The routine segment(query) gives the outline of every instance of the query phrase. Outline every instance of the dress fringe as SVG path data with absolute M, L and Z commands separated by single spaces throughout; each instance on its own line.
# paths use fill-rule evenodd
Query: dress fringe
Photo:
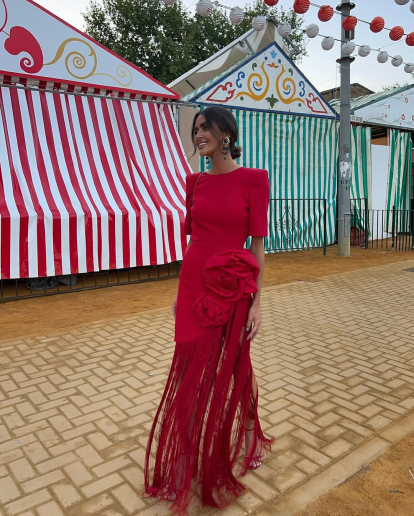
M 252 460 L 259 449 L 261 454 L 270 451 L 272 440 L 265 437 L 261 429 L 257 413 L 258 391 L 250 359 L 250 341 L 246 340 L 245 325 L 251 299 L 242 299 L 237 303 L 237 307 L 228 323 L 220 327 L 208 329 L 197 339 L 187 342 L 177 342 L 170 372 L 164 393 L 149 436 L 145 465 L 145 496 L 173 500 L 170 510 L 181 516 L 187 514 L 193 489 L 201 500 L 201 505 L 222 508 L 244 492 L 245 488 L 235 475 L 245 475 Z M 248 420 L 254 420 L 253 439 L 250 451 L 243 460 L 239 460 L 243 445 Z

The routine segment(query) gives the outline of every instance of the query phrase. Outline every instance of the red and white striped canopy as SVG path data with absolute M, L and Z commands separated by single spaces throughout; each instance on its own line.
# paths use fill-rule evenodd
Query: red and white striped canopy
M 154 264 L 162 264 L 182 259 L 187 242 L 181 231 L 185 213 L 185 177 L 190 171 L 173 120 L 170 106 L 103 98 L 75 96 L 0 87 L 0 267 L 1 279 L 51 276 Z

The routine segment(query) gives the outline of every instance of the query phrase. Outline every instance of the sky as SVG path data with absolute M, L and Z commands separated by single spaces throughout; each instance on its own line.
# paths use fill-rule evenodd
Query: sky
M 314 39 L 307 39 L 307 55 L 299 65 L 300 70 L 317 89 L 322 91 L 340 86 L 340 76 L 336 61 L 340 53 L 340 43 L 336 42 L 334 48 L 329 51 L 325 51 L 321 48 L 322 36 Z M 391 65 L 391 58 L 384 64 L 379 64 L 376 58 L 378 51 L 372 51 L 370 57 L 360 58 L 355 50 L 356 59 L 351 66 L 351 83 L 359 83 L 375 91 L 379 91 L 385 86 L 391 85 L 397 82 L 401 84 L 414 82 L 413 77 L 404 72 L 404 64 L 397 68 Z M 399 25 L 403 27 L 406 34 L 414 31 L 414 15 L 410 10 L 410 3 L 404 6 L 397 5 L 394 0 L 354 0 L 356 7 L 351 13 L 362 20 L 370 21 L 376 16 L 382 16 L 385 20 L 385 26 L 389 28 Z M 365 44 L 370 45 L 372 49 L 379 49 L 387 51 L 390 56 L 402 55 L 404 62 L 414 62 L 414 47 L 407 46 L 404 37 L 398 42 L 390 41 L 389 32 L 385 30 L 378 34 L 371 33 L 368 25 L 359 21 L 355 30 L 355 43 L 361 45 Z M 84 22 L 81 13 L 86 11 L 90 0 L 35 0 L 41 5 L 80 30 L 84 29 Z M 340 17 L 336 15 L 327 23 L 321 23 L 317 17 L 318 8 L 311 6 L 308 12 L 304 15 L 304 27 L 312 23 L 317 23 L 320 28 L 320 34 L 340 39 Z M 224 5 L 230 7 L 238 6 L 243 8 L 248 2 L 241 0 L 221 0 Z M 293 0 L 280 0 L 278 5 L 287 9 L 293 6 Z M 341 0 L 321 0 L 318 4 L 328 4 L 335 8 Z M 193 12 L 197 0 L 183 0 L 186 6 Z

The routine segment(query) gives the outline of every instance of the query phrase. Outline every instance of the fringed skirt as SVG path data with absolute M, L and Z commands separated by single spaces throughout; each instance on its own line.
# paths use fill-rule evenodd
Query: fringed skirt
M 223 507 L 244 492 L 245 488 L 236 477 L 246 473 L 254 456 L 270 450 L 271 440 L 266 438 L 261 429 L 258 417 L 258 390 L 250 359 L 250 345 L 245 328 L 252 297 L 238 300 L 229 320 L 221 326 L 208 328 L 196 338 L 185 342 L 177 341 L 172 364 L 166 387 L 149 436 L 145 466 L 145 487 L 147 496 L 172 500 L 171 510 L 180 515 L 186 514 L 193 492 L 199 497 L 202 506 Z M 251 450 L 247 455 L 244 446 L 246 426 L 253 427 Z

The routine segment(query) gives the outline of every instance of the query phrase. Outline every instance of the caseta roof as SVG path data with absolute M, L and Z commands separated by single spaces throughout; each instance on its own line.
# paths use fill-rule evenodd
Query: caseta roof
M 93 89 L 117 91 L 138 95 L 147 95 L 165 98 L 178 98 L 177 94 L 151 77 L 141 69 L 123 59 L 88 36 L 65 22 L 31 0 L 0 0 L 0 75 L 16 78 L 25 78 L 32 84 L 34 80 L 63 85 L 74 85 Z
M 230 108 L 281 113 L 286 114 L 311 116 L 336 119 L 337 115 L 333 108 L 327 103 L 321 95 L 303 75 L 297 67 L 282 50 L 276 42 L 272 43 L 256 54 L 246 58 L 226 72 L 220 75 L 189 95 L 185 99 L 201 105 L 217 104 Z
M 414 84 L 406 86 L 359 97 L 351 100 L 351 115 L 360 118 L 360 121 L 371 125 L 376 125 L 393 127 L 414 130 Z M 330 104 L 339 114 L 340 108 L 340 99 L 330 100 Z

